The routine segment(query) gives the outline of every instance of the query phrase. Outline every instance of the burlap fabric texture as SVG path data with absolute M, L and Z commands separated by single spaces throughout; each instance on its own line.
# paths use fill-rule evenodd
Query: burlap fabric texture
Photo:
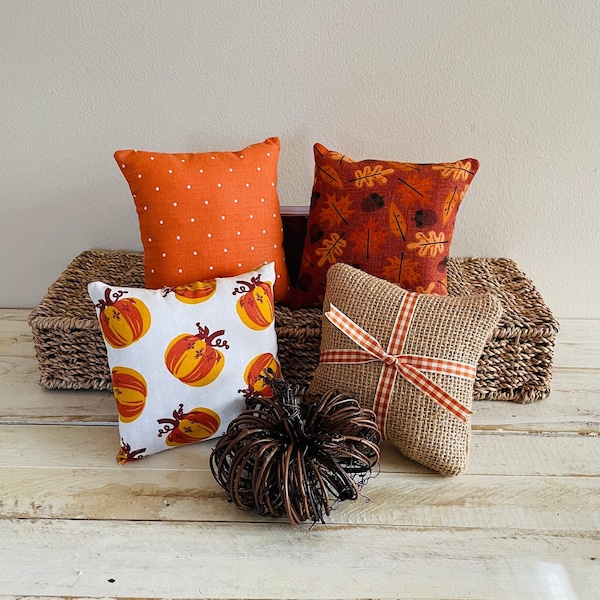
M 467 467 L 471 426 L 469 415 L 464 422 L 417 388 L 400 374 L 396 373 L 384 417 L 379 417 L 383 437 L 397 447 L 402 454 L 445 476 L 457 475 Z M 486 342 L 501 316 L 502 308 L 498 299 L 490 294 L 455 297 L 422 294 L 418 297 L 401 354 L 431 357 L 476 366 Z M 406 291 L 393 284 L 341 263 L 332 266 L 328 271 L 324 309 L 324 313 L 333 305 L 374 338 L 387 350 L 394 325 Z M 319 364 L 307 393 L 321 394 L 332 388 L 355 395 L 363 407 L 373 408 L 378 383 L 385 365 L 380 360 L 363 364 Z M 472 409 L 473 380 L 444 373 L 426 372 L 427 376 L 467 409 Z M 342 349 L 357 350 L 357 345 L 324 316 L 321 351 Z

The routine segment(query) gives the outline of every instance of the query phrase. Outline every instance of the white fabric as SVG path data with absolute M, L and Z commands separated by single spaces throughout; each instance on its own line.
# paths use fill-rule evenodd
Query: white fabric
M 107 341 L 106 326 L 103 330 L 111 373 L 117 368 L 132 369 L 142 375 L 146 385 L 147 393 L 144 409 L 134 419 L 124 418 L 119 409 L 119 430 L 123 446 L 132 453 L 128 458 L 121 450 L 119 462 L 143 457 L 173 447 L 167 443 L 169 432 L 158 435 L 165 425 L 157 422 L 161 419 L 171 420 L 172 429 L 176 429 L 178 419 L 173 415 L 182 403 L 182 416 L 197 408 L 205 407 L 218 414 L 220 421 L 218 429 L 205 440 L 222 435 L 230 422 L 245 408 L 242 391 L 250 386 L 243 376 L 250 363 L 258 356 L 269 353 L 277 360 L 277 340 L 273 320 L 263 329 L 250 328 L 239 315 L 236 306 L 248 287 L 243 284 L 258 276 L 261 282 L 275 283 L 274 263 L 270 263 L 255 271 L 234 277 L 216 278 L 216 289 L 210 298 L 197 303 L 181 301 L 172 290 L 151 290 L 113 286 L 97 281 L 89 284 L 88 291 L 93 302 L 102 328 L 101 313 L 106 309 L 106 290 L 109 289 L 109 304 L 114 301 L 115 293 L 124 292 L 117 300 L 134 299 L 133 310 L 137 316 L 144 315 L 141 337 L 122 347 L 114 347 Z M 183 382 L 170 372 L 165 363 L 165 352 L 174 339 L 181 334 L 198 334 L 197 322 L 211 334 L 219 330 L 225 330 L 218 338 L 230 347 L 215 347 L 224 357 L 224 366 L 214 381 L 204 385 L 192 385 Z M 123 316 L 115 311 L 113 306 L 112 311 L 104 314 L 123 323 Z M 125 390 L 129 397 L 140 398 L 144 394 L 138 390 L 132 394 L 130 390 Z M 130 301 L 117 306 L 127 311 L 133 307 Z M 147 314 L 139 302 L 147 307 L 150 317 L 149 328 Z M 188 345 L 194 340 L 187 338 Z

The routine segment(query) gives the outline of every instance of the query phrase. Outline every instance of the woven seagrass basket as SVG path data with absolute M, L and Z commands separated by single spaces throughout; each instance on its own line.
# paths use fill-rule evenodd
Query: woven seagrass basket
M 468 295 L 489 291 L 500 297 L 504 310 L 503 317 L 488 342 L 478 366 L 474 390 L 474 400 L 508 400 L 524 403 L 542 399 L 549 393 L 555 340 L 559 325 L 531 281 L 520 270 L 514 261 L 506 259 L 467 258 L 450 260 L 448 266 L 448 286 L 450 295 Z M 111 390 L 111 382 L 105 347 L 97 322 L 94 307 L 87 294 L 87 283 L 98 279 L 115 286 L 143 287 L 143 258 L 141 252 L 90 250 L 77 256 L 48 291 L 38 306 L 31 312 L 29 320 L 32 330 L 36 355 L 41 373 L 40 384 L 49 389 L 84 389 Z M 276 327 L 282 371 L 289 383 L 309 384 L 318 362 L 321 332 L 321 309 L 292 309 L 278 305 L 276 309 Z

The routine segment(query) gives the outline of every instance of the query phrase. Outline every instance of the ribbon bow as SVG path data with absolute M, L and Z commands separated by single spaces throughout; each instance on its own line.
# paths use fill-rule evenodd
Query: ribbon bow
M 389 399 L 398 373 L 419 390 L 442 406 L 462 421 L 466 421 L 471 411 L 425 375 L 421 371 L 443 373 L 472 380 L 475 380 L 476 367 L 465 363 L 419 355 L 403 354 L 404 345 L 410 328 L 410 323 L 420 295 L 408 292 L 403 298 L 392 332 L 386 352 L 375 338 L 361 328 L 332 304 L 325 314 L 328 320 L 361 348 L 356 350 L 348 349 L 323 350 L 320 355 L 320 362 L 324 364 L 363 364 L 379 360 L 383 364 L 375 395 L 373 407 L 381 431 L 385 431 L 385 423 Z

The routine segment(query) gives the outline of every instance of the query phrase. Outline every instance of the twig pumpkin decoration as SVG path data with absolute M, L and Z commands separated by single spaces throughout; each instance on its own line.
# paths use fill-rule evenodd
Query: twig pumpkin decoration
M 262 515 L 278 517 L 287 516 L 290 523 L 296 525 L 306 521 L 324 522 L 324 517 L 330 515 L 333 501 L 356 500 L 379 460 L 379 445 L 381 438 L 372 411 L 361 408 L 354 397 L 332 390 L 322 396 L 304 397 L 289 384 L 273 376 L 272 371 L 264 380 L 274 393 L 269 399 L 256 392 L 246 396 L 246 410 L 231 422 L 226 433 L 218 442 L 211 455 L 210 464 L 213 475 L 226 494 L 229 500 L 242 510 L 256 509 Z

